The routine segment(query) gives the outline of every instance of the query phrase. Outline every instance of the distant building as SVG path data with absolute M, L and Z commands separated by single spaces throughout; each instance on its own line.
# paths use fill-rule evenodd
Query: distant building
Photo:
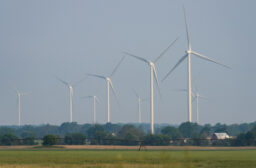
M 213 140 L 219 140 L 228 139 L 231 137 L 226 133 L 214 133 L 211 138 Z

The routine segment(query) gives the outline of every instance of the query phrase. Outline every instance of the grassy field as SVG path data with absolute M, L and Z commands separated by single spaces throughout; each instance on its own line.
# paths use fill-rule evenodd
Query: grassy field
M 169 168 L 242 168 L 240 167 L 249 168 L 256 168 L 256 150 L 235 150 L 229 151 L 225 150 L 205 151 L 153 151 L 115 150 L 78 150 L 56 149 L 52 150 L 38 149 L 28 150 L 0 150 L 0 168 L 41 168 L 45 167 L 56 168 L 73 168 L 77 167 L 82 168 L 87 168 L 91 167 L 95 168 L 106 167 L 110 168 L 114 167 L 119 168 L 134 168 L 154 168 L 158 167 Z

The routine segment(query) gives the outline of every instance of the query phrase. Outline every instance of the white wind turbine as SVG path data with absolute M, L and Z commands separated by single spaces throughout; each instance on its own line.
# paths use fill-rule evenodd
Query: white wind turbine
M 190 38 L 189 30 L 186 17 L 185 9 L 183 6 L 185 22 L 186 26 L 187 39 L 188 43 L 188 49 L 184 52 L 186 53 L 176 64 L 166 75 L 163 79 L 162 81 L 163 81 L 175 70 L 177 66 L 187 58 L 188 68 L 188 121 L 191 122 L 192 122 L 192 117 L 191 119 L 192 114 L 191 101 L 191 55 L 194 55 L 202 59 L 212 62 L 216 64 L 218 64 L 227 68 L 231 68 L 229 66 L 219 63 L 201 54 L 196 52 L 191 49 Z
M 192 101 L 196 101 L 196 121 L 198 125 L 199 123 L 199 99 L 208 99 L 205 97 L 200 95 L 200 94 L 197 89 L 196 87 L 196 92 L 191 91 L 191 92 L 193 99 Z M 177 89 L 179 90 L 175 90 L 178 91 L 184 92 L 188 93 L 188 90 L 186 89 Z
M 159 84 L 156 71 L 155 64 L 168 50 L 177 40 L 179 38 L 176 38 L 159 56 L 153 61 L 148 60 L 138 56 L 131 54 L 127 52 L 124 52 L 124 54 L 128 55 L 135 58 L 148 64 L 150 68 L 150 102 L 151 120 L 151 134 L 154 134 L 154 85 L 153 87 L 154 82 L 154 78 L 155 78 L 157 85 L 159 93 L 160 93 Z
M 107 123 L 110 123 L 110 86 L 113 93 L 117 100 L 118 100 L 117 95 L 114 89 L 111 78 L 117 70 L 119 66 L 124 59 L 126 57 L 122 57 L 122 58 L 116 66 L 112 72 L 109 77 L 95 74 L 86 74 L 89 76 L 98 78 L 103 79 L 106 81 L 107 87 Z
M 199 99 L 208 99 L 205 97 L 200 95 L 200 94 L 196 88 L 196 91 L 194 95 L 193 101 L 196 100 L 196 116 L 197 124 L 199 124 Z
M 135 90 L 134 91 L 134 92 L 137 98 L 138 102 L 138 121 L 141 125 L 142 120 L 141 113 L 141 102 L 145 101 L 148 99 L 143 99 L 139 96 Z
M 97 96 L 93 95 L 94 96 L 86 96 L 81 98 L 86 99 L 92 98 L 93 100 L 93 124 L 96 124 L 96 103 L 98 102 L 99 103 L 100 102 Z
M 73 84 L 73 86 L 72 85 L 56 76 L 55 76 L 57 80 L 58 80 L 62 83 L 69 88 L 69 97 L 70 111 L 70 124 L 73 120 L 72 121 L 73 109 L 73 105 L 72 107 L 73 103 L 73 87 L 74 85 L 75 86 L 84 80 L 86 78 L 83 78 L 77 82 Z
M 30 93 L 20 93 L 17 88 L 16 91 L 18 102 L 18 126 L 21 126 L 21 96 L 27 95 Z

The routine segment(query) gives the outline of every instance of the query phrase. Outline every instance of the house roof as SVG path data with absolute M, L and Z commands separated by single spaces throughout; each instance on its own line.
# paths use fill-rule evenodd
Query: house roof
M 217 139 L 224 139 L 229 138 L 229 135 L 226 133 L 214 133 L 213 136 L 215 135 Z

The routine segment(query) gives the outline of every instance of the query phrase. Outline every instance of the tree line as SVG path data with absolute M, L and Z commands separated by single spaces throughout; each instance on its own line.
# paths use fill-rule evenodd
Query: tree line
M 255 141 L 256 137 L 256 122 L 247 124 L 227 125 L 218 123 L 218 124 L 212 126 L 208 124 L 202 126 L 195 123 L 186 122 L 179 125 L 180 126 L 160 125 L 156 130 L 156 134 L 152 135 L 149 132 L 149 124 L 116 124 L 108 123 L 103 125 L 97 124 L 96 125 L 88 124 L 81 125 L 74 122 L 72 123 L 64 123 L 59 126 L 50 125 L 34 126 L 29 125 L 20 127 L 0 127 L 0 145 L 33 145 L 37 144 L 48 145 L 60 144 L 75 145 L 91 144 L 94 145 L 187 145 L 210 146 L 208 145 L 217 146 L 239 146 L 256 145 Z M 213 140 L 209 139 L 212 134 L 218 132 L 226 132 L 234 138 L 221 140 Z

